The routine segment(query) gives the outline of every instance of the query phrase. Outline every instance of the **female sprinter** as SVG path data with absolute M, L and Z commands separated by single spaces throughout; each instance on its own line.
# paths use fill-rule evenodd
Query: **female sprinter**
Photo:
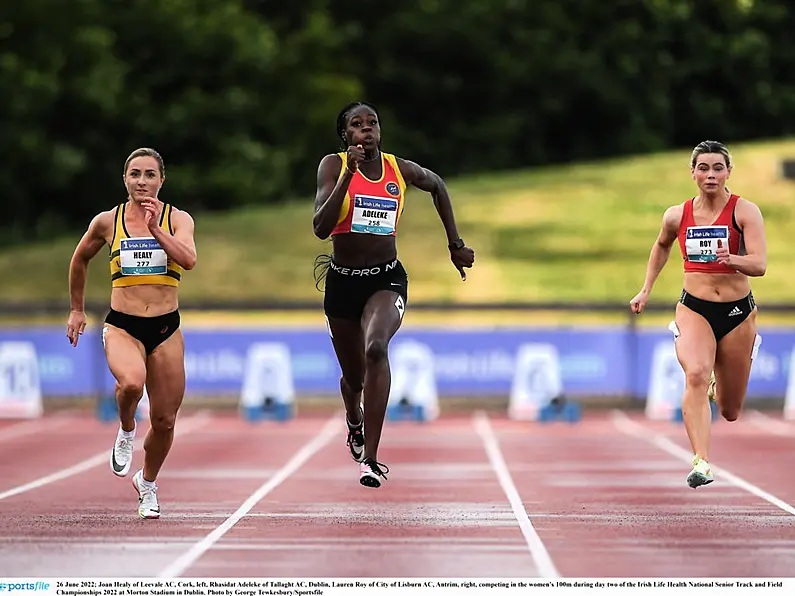
M 127 202 L 95 216 L 76 248 L 70 264 L 69 285 L 71 309 L 67 325 L 67 337 L 75 347 L 86 325 L 84 294 L 88 263 L 106 243 L 110 248 L 111 304 L 102 332 L 103 343 L 109 368 L 116 380 L 116 395 L 120 424 L 110 458 L 111 471 L 118 476 L 127 476 L 132 463 L 136 408 L 146 385 L 150 401 L 151 426 L 144 442 L 144 466 L 133 477 L 132 482 L 139 496 L 138 514 L 144 518 L 159 518 L 160 512 L 155 481 L 172 445 L 175 422 L 185 391 L 184 347 L 178 308 L 178 288 L 182 271 L 195 267 L 197 257 L 193 235 L 195 223 L 189 214 L 159 200 L 158 193 L 165 180 L 163 158 L 153 149 L 144 148 L 134 151 L 126 160 L 123 177 L 128 195 Z
M 348 434 L 347 443 L 353 459 L 360 463 L 360 482 L 363 486 L 378 488 L 389 469 L 376 460 L 389 395 L 391 376 L 388 359 L 388 344 L 401 325 L 407 302 L 407 274 L 397 257 L 396 232 L 408 183 L 430 193 L 445 229 L 451 261 L 465 281 L 464 269 L 473 266 L 475 252 L 466 246 L 458 234 L 450 198 L 443 180 L 429 169 L 380 151 L 381 131 L 376 109 L 371 104 L 356 102 L 343 108 L 337 118 L 337 132 L 348 152 L 326 155 L 319 164 L 313 225 L 315 235 L 322 240 L 332 236 L 333 255 L 323 255 L 315 262 L 319 281 L 325 275 L 324 309 L 332 341 L 342 372 L 340 387 L 347 415 Z M 361 408 L 362 390 L 365 407 Z
M 735 421 L 743 408 L 756 338 L 756 308 L 748 277 L 764 275 L 766 270 L 766 245 L 763 217 L 757 205 L 729 192 L 725 185 L 732 169 L 731 156 L 723 143 L 705 140 L 694 149 L 691 159 L 691 172 L 699 190 L 698 195 L 684 203 L 670 207 L 664 213 L 661 232 L 651 250 L 643 288 L 630 302 L 631 311 L 637 315 L 643 311 L 653 286 L 668 258 L 673 243 L 678 240 L 684 263 L 684 288 L 676 308 L 675 322 L 676 352 L 686 377 L 682 406 L 684 422 L 694 455 L 693 468 L 687 478 L 688 485 L 693 488 L 713 482 L 709 459 L 711 413 L 707 395 L 711 372 L 715 375 L 715 397 L 723 417 L 728 421 Z

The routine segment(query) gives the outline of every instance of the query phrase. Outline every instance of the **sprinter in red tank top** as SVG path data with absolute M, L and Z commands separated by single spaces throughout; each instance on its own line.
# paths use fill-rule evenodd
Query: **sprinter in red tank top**
M 682 400 L 682 415 L 694 455 L 693 468 L 687 478 L 688 485 L 694 488 L 714 481 L 709 462 L 711 414 L 708 394 L 714 394 L 722 416 L 728 421 L 736 421 L 743 408 L 752 361 L 762 340 L 756 332 L 756 307 L 748 278 L 766 274 L 766 245 L 763 217 L 757 205 L 730 192 L 725 186 L 732 169 L 731 156 L 723 143 L 705 140 L 695 148 L 691 157 L 691 172 L 700 194 L 684 203 L 669 207 L 663 217 L 662 228 L 651 250 L 643 287 L 630 303 L 631 311 L 638 315 L 643 311 L 655 282 L 668 259 L 673 243 L 678 241 L 684 264 L 684 287 L 670 328 L 674 334 L 677 355 L 685 373 L 685 390 Z
M 396 236 L 408 183 L 431 194 L 446 234 L 450 258 L 462 279 L 467 279 L 464 269 L 473 266 L 475 252 L 459 237 L 449 194 L 443 180 L 435 173 L 414 163 L 380 151 L 381 131 L 377 112 L 371 104 L 356 102 L 344 107 L 338 116 L 337 133 L 347 151 L 325 156 L 319 166 L 313 225 L 315 235 L 322 240 L 332 236 L 333 255 L 320 255 L 315 264 L 316 280 L 325 279 L 324 309 L 332 341 L 342 372 L 340 387 L 347 414 L 348 445 L 352 458 L 360 464 L 360 484 L 378 489 L 389 469 L 377 461 L 377 453 L 388 402 L 391 379 L 387 346 L 401 325 L 406 306 L 408 281 L 406 272 L 397 257 Z

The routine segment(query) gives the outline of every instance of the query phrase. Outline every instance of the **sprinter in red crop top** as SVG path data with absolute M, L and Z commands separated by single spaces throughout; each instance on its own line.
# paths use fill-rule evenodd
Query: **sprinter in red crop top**
M 414 163 L 381 151 L 381 129 L 376 109 L 371 104 L 356 102 L 344 107 L 338 115 L 337 132 L 346 151 L 324 156 L 319 166 L 313 225 L 315 235 L 322 240 L 332 236 L 332 254 L 319 256 L 315 263 L 316 282 L 325 279 L 324 309 L 332 342 L 341 368 L 340 388 L 347 415 L 347 444 L 353 459 L 360 464 L 360 484 L 378 489 L 389 469 L 376 460 L 390 392 L 389 343 L 401 325 L 407 302 L 407 274 L 397 257 L 396 238 L 400 217 L 404 209 L 406 187 L 410 184 L 431 194 L 446 233 L 450 259 L 465 281 L 465 270 L 474 264 L 474 251 L 466 246 L 458 234 L 450 198 L 443 180 L 435 173 Z
M 692 488 L 711 483 L 713 476 L 709 463 L 709 451 L 711 416 L 710 395 L 714 395 L 723 417 L 730 422 L 736 420 L 743 408 L 752 361 L 762 340 L 756 332 L 756 308 L 748 277 L 763 276 L 766 270 L 766 245 L 763 217 L 757 205 L 730 192 L 725 186 L 732 169 L 731 155 L 723 144 L 715 141 L 704 141 L 695 148 L 691 157 L 691 172 L 699 190 L 698 195 L 684 203 L 670 207 L 665 211 L 661 230 L 650 254 L 643 288 L 630 302 L 631 311 L 638 315 L 643 311 L 654 283 L 668 259 L 673 244 L 678 241 L 684 264 L 684 286 L 676 311 L 675 319 L 669 327 L 674 334 L 677 357 L 685 373 L 685 390 L 682 399 L 682 415 L 694 455 L 693 468 L 686 480 Z

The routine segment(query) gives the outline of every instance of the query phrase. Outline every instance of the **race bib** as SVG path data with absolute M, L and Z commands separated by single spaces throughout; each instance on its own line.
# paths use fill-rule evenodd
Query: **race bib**
M 165 274 L 167 270 L 167 255 L 154 238 L 129 238 L 120 240 L 120 258 L 122 275 L 148 275 Z
M 687 228 L 686 233 L 685 246 L 686 250 L 687 260 L 691 262 L 713 262 L 717 261 L 716 251 L 720 240 L 722 247 L 729 247 L 729 230 L 728 226 L 692 226 Z
M 381 235 L 390 235 L 394 233 L 397 219 L 398 201 L 393 199 L 360 195 L 354 195 L 351 232 Z

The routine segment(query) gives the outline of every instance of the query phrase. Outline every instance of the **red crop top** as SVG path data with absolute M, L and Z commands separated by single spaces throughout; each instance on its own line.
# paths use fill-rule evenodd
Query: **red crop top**
M 371 181 L 357 169 L 350 182 L 346 197 L 343 201 L 337 223 L 331 234 L 358 233 L 396 236 L 398 222 L 403 211 L 406 186 L 395 157 L 393 155 L 381 152 L 382 172 L 381 179 Z M 339 177 L 343 175 L 347 166 L 347 153 L 340 153 L 342 164 Z
M 678 231 L 678 239 L 683 260 L 685 272 L 699 272 L 715 274 L 732 274 L 739 273 L 734 269 L 717 262 L 716 251 L 719 241 L 724 247 L 728 241 L 730 254 L 745 255 L 745 250 L 742 235 L 735 218 L 734 212 L 739 196 L 732 194 L 723 210 L 711 225 L 702 226 L 696 225 L 693 213 L 693 203 L 695 199 L 691 199 L 684 204 L 683 212 Z

